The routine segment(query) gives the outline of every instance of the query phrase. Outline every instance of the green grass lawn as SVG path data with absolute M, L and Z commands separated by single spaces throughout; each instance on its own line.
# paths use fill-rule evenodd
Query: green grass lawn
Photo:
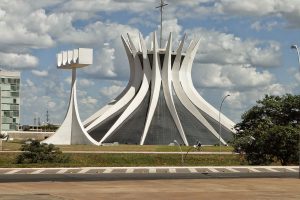
M 106 146 L 84 145 L 55 145 L 57 146 L 63 151 L 143 151 L 148 152 L 146 151 L 153 152 L 179 152 L 180 148 L 177 146 L 155 145 L 143 145 L 145 146 L 137 145 L 128 145 Z M 3 150 L 6 151 L 15 151 L 19 150 L 23 142 L 21 141 L 12 141 L 8 142 L 3 142 Z M 200 151 L 218 152 L 219 150 L 219 146 L 203 146 Z M 234 150 L 231 146 L 222 146 L 220 151 L 231 152 Z M 190 147 L 182 146 L 182 151 L 186 152 Z
M 68 154 L 70 157 L 70 162 L 66 163 L 52 163 L 30 164 L 16 164 L 15 159 L 18 153 L 0 153 L 0 167 L 21 167 L 86 167 L 94 167 L 117 166 L 181 166 L 181 155 L 179 154 L 138 154 L 73 154 Z M 221 155 L 221 157 L 218 155 L 188 155 L 185 160 L 184 166 L 210 166 L 227 165 L 225 166 L 242 165 L 246 163 L 240 159 L 239 155 Z
M 69 153 L 66 155 L 70 156 L 70 162 L 61 164 L 57 163 L 26 164 L 16 164 L 15 160 L 18 153 L 10 153 L 4 151 L 18 151 L 24 142 L 20 141 L 12 141 L 8 142 L 3 142 L 3 148 L 4 152 L 0 152 L 0 167 L 90 167 L 113 166 L 181 166 L 181 154 L 124 154 L 118 153 L 111 154 L 109 153 L 101 154 L 89 153 L 91 154 Z M 56 145 L 63 151 L 117 151 L 156 152 L 180 152 L 180 148 L 178 146 L 148 145 L 141 146 L 139 145 L 128 145 L 106 146 L 84 145 Z M 235 165 L 240 165 L 244 163 L 244 161 L 240 159 L 239 155 L 191 155 L 191 154 L 186 157 L 184 165 L 191 166 L 209 166 L 226 165 L 230 166 Z M 219 146 L 204 146 L 201 151 L 219 152 Z M 225 147 L 221 146 L 221 151 L 231 152 L 234 149 L 231 147 Z M 192 147 L 181 146 L 182 151 L 185 152 Z

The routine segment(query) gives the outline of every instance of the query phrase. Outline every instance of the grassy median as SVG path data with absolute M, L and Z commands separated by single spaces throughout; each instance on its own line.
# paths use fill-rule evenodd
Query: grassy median
M 0 167 L 79 167 L 125 166 L 181 166 L 181 154 L 154 154 L 157 152 L 180 152 L 179 146 L 147 145 L 143 146 L 137 145 L 126 145 L 106 146 L 84 145 L 56 145 L 63 151 L 69 151 L 66 155 L 70 157 L 69 162 L 65 163 L 50 163 L 28 164 L 16 164 L 16 157 L 21 153 L 5 152 L 6 151 L 18 151 L 24 142 L 22 141 L 12 141 L 8 142 L 3 142 L 2 152 L 0 152 Z M 239 155 L 230 154 L 232 155 L 196 155 L 188 154 L 184 160 L 184 165 L 189 166 L 212 166 L 225 165 L 229 166 L 236 165 L 240 165 L 244 163 L 243 159 L 241 159 Z M 205 146 L 200 149 L 203 151 L 218 152 L 220 149 L 218 146 Z M 231 152 L 234 149 L 231 147 L 223 147 L 222 145 L 221 151 Z M 194 151 L 191 147 L 181 146 L 182 150 L 184 153 L 190 150 Z M 137 152 L 135 153 L 109 153 L 109 151 L 128 152 Z M 71 151 L 85 151 L 85 153 L 70 152 Z M 150 154 L 138 153 L 141 152 L 155 152 Z M 107 153 L 97 153 L 97 151 L 107 151 Z
M 6 168 L 9 167 L 88 167 L 125 166 L 182 166 L 180 154 L 108 154 L 68 154 L 70 157 L 70 161 L 67 163 L 51 163 L 29 164 L 16 164 L 16 157 L 19 153 L 0 153 L 0 167 Z M 239 155 L 188 155 L 184 161 L 184 166 L 212 166 L 225 165 L 230 166 L 243 164 L 243 160 L 240 159 Z
M 148 152 L 180 152 L 180 148 L 178 146 L 156 145 L 123 145 L 107 146 L 85 145 L 55 145 L 58 147 L 63 151 L 132 151 L 143 152 L 141 151 Z M 3 147 L 2 147 L 4 151 L 18 151 L 21 147 L 21 145 L 25 142 L 23 141 L 12 141 L 8 142 L 3 142 Z M 219 146 L 202 146 L 201 151 L 216 152 L 220 150 Z M 234 149 L 230 146 L 222 146 L 220 151 L 227 152 L 232 152 L 233 150 Z M 183 152 L 186 152 L 190 147 L 185 146 L 181 146 Z

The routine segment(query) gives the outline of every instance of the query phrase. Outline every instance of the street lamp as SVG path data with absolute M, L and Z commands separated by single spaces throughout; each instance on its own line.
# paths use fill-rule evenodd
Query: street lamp
M 230 94 L 226 94 L 228 95 L 224 96 L 220 105 L 219 112 L 219 158 L 221 162 L 221 127 L 222 129 L 221 122 L 221 111 L 223 103 L 224 102 L 226 98 L 230 96 Z
M 299 67 L 300 65 L 300 55 L 299 50 L 297 45 L 291 45 L 291 49 L 295 49 L 297 52 Z M 298 177 L 300 180 L 300 133 L 299 131 L 299 136 L 298 147 L 299 161 L 299 177 Z M 300 71 L 300 68 L 299 69 Z

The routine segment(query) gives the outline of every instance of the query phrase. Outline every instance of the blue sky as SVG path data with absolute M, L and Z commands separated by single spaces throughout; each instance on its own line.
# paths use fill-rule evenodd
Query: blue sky
M 81 47 L 89 47 L 94 49 L 94 64 L 84 69 L 78 70 L 78 100 L 82 121 L 95 112 L 119 94 L 127 83 L 129 75 L 129 69 L 126 55 L 120 38 L 121 34 L 129 34 L 136 39 L 140 31 L 145 38 L 151 38 L 152 31 L 159 31 L 160 17 L 158 10 L 154 8 L 159 4 L 160 0 L 8 0 L 0 0 L 0 65 L 3 70 L 21 71 L 22 75 L 21 98 L 21 124 L 32 124 L 34 117 L 39 117 L 43 123 L 46 117 L 46 110 L 49 109 L 51 123 L 61 123 L 66 112 L 69 96 L 71 71 L 65 70 L 58 70 L 55 65 L 55 55 L 59 51 Z M 290 45 L 295 43 L 300 45 L 300 0 L 169 0 L 164 15 L 164 39 L 169 32 L 174 33 L 174 45 L 186 33 L 189 41 L 194 38 L 202 40 L 193 66 L 193 82 L 200 94 L 215 107 L 219 107 L 222 97 L 227 94 L 232 94 L 223 105 L 223 112 L 235 122 L 239 121 L 242 114 L 266 94 L 275 95 L 281 95 L 286 93 L 299 94 L 300 73 L 296 53 L 290 49 Z

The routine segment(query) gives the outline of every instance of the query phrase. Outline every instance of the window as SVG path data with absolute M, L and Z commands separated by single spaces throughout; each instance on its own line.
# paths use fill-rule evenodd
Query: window
M 9 127 L 10 130 L 16 130 L 16 128 L 17 128 L 15 124 L 10 124 Z
M 4 111 L 4 117 L 12 117 L 11 112 L 9 111 Z
M 11 89 L 12 91 L 16 91 L 17 90 L 17 86 L 15 85 L 11 85 Z
M 12 110 L 19 110 L 19 106 L 17 105 L 11 105 L 10 108 Z
M 11 96 L 14 97 L 19 97 L 19 92 L 11 92 Z
M 17 110 L 12 111 L 13 113 L 13 117 L 19 117 L 19 111 Z

